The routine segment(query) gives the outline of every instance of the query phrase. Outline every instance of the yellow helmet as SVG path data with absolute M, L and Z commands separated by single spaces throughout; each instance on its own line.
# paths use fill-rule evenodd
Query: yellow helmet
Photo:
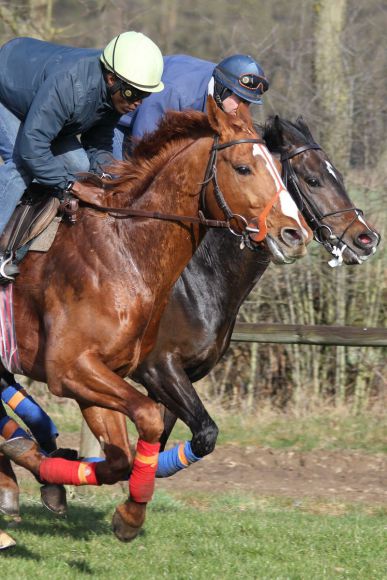
M 161 51 L 155 43 L 149 38 L 143 34 L 133 31 L 129 31 L 121 34 L 112 39 L 101 54 L 100 59 L 106 68 L 112 72 L 122 80 L 139 89 L 146 92 L 159 92 L 163 90 L 164 85 L 161 81 L 161 77 L 163 72 L 163 59 Z

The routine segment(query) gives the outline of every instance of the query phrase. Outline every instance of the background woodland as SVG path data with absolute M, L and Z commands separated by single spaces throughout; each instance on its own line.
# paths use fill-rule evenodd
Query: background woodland
M 102 47 L 119 32 L 134 29 L 148 34 L 161 48 L 164 53 L 185 53 L 216 62 L 228 55 L 238 52 L 251 54 L 261 63 L 271 83 L 263 107 L 255 107 L 253 112 L 257 122 L 263 122 L 269 115 L 276 114 L 294 120 L 302 113 L 316 139 L 329 154 L 334 164 L 344 175 L 350 196 L 383 236 L 386 222 L 387 126 L 386 91 L 387 52 L 386 48 L 387 3 L 379 0 L 253 0 L 233 1 L 143 0 L 2 0 L 0 4 L 0 41 L 4 42 L 13 37 L 26 35 L 75 46 Z M 230 350 L 222 362 L 200 386 L 201 392 L 225 406 L 251 411 L 266 402 L 279 408 L 291 407 L 306 411 L 313 405 L 347 405 L 356 412 L 370 406 L 382 407 L 386 399 L 386 351 L 379 348 L 356 348 L 232 343 Z M 241 309 L 240 321 L 338 325 L 384 326 L 386 315 L 386 261 L 383 240 L 378 253 L 361 267 L 344 267 L 332 270 L 328 265 L 328 254 L 314 243 L 305 259 L 290 267 L 272 266 Z

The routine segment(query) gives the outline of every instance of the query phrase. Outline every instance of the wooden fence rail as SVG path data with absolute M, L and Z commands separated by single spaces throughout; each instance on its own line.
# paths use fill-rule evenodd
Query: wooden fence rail
M 323 345 L 350 346 L 361 346 L 380 347 L 387 346 L 387 328 L 374 328 L 347 326 L 329 326 L 319 325 L 309 326 L 303 325 L 256 323 L 236 323 L 232 337 L 233 341 L 268 343 Z
M 267 343 L 275 343 L 346 346 L 365 346 L 380 347 L 387 346 L 387 329 L 343 326 L 329 326 L 317 325 L 316 326 L 271 324 L 236 323 L 231 341 Z M 99 456 L 102 451 L 99 444 L 83 420 L 82 427 L 80 451 L 81 456 Z

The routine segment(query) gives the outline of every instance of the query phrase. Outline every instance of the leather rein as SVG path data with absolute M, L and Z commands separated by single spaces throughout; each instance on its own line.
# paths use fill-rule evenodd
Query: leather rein
M 340 244 L 344 244 L 343 238 L 347 231 L 358 218 L 363 215 L 363 211 L 355 206 L 323 214 L 319 210 L 311 199 L 305 193 L 302 188 L 298 178 L 289 160 L 308 150 L 323 150 L 317 143 L 308 143 L 295 149 L 288 153 L 281 153 L 282 175 L 283 180 L 286 188 L 290 184 L 290 192 L 298 207 L 303 214 L 308 225 L 312 230 L 316 241 L 324 246 L 330 253 L 337 254 L 337 249 Z M 332 228 L 322 221 L 328 217 L 340 215 L 348 212 L 355 212 L 355 216 L 347 226 L 339 237 L 333 233 Z M 328 239 L 324 238 L 323 232 L 325 229 L 328 234 Z M 335 243 L 331 243 L 334 239 Z
M 262 140 L 258 138 L 247 138 L 234 140 L 219 144 L 219 136 L 215 134 L 213 145 L 210 151 L 210 155 L 200 193 L 200 209 L 197 216 L 188 216 L 176 214 L 167 214 L 158 212 L 129 208 L 118 208 L 106 206 L 102 206 L 88 202 L 81 201 L 82 205 L 106 213 L 117 219 L 124 219 L 132 217 L 139 217 L 186 223 L 192 223 L 201 225 L 206 227 L 227 228 L 235 235 L 242 238 L 241 248 L 245 245 L 251 249 L 258 249 L 258 244 L 252 242 L 249 236 L 250 233 L 258 234 L 261 229 L 255 226 L 256 221 L 261 222 L 260 218 L 249 225 L 248 221 L 242 216 L 231 211 L 218 184 L 216 167 L 217 151 L 239 144 L 246 143 L 263 144 Z M 218 207 L 224 212 L 225 220 L 221 220 L 207 219 L 204 215 L 206 208 L 206 194 L 207 186 L 212 180 L 213 184 L 215 197 Z M 274 204 L 278 196 L 276 194 L 268 203 L 261 213 L 266 217 Z M 232 220 L 236 221 L 242 231 L 240 233 L 234 230 L 231 225 Z M 263 240 L 266 234 L 266 226 L 263 227 L 264 231 Z M 242 226 L 239 225 L 240 221 Z

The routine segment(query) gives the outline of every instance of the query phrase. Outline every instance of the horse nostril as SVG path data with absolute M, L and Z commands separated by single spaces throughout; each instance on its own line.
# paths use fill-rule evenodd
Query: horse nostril
M 357 241 L 359 247 L 365 246 L 366 247 L 371 247 L 376 246 L 378 242 L 378 237 L 371 233 L 361 233 L 363 234 L 359 234 L 356 240 L 356 243 Z
M 281 231 L 281 235 L 282 239 L 287 245 L 291 246 L 300 245 L 303 241 L 303 237 L 301 231 L 296 229 L 290 228 L 283 228 Z

